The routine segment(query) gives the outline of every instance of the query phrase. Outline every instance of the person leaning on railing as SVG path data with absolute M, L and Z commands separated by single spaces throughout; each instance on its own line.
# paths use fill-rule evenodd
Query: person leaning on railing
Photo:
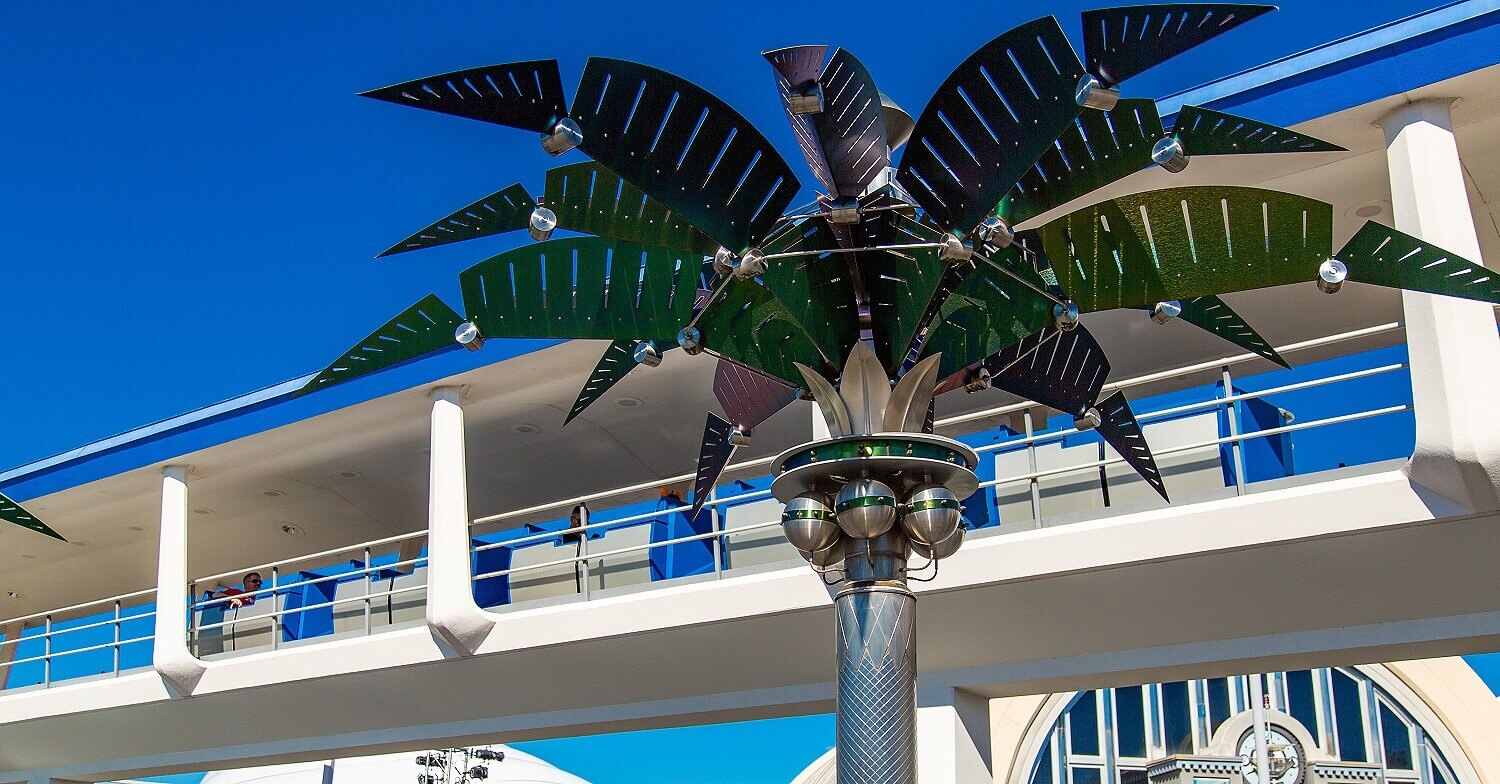
M 242 588 L 226 587 L 217 589 L 212 596 L 216 599 L 227 599 L 228 606 L 236 609 L 254 604 L 256 596 L 263 583 L 261 575 L 255 571 L 246 574 L 242 581 Z

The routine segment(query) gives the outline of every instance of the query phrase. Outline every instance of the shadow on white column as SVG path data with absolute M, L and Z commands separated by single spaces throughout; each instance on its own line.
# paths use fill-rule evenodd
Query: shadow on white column
M 475 654 L 495 625 L 496 618 L 477 605 L 473 595 L 471 540 L 469 523 L 463 402 L 464 390 L 461 386 L 443 386 L 432 390 L 428 551 L 428 577 L 426 619 L 432 634 L 450 655 L 467 656 Z
M 171 465 L 163 468 L 162 498 L 153 647 L 153 667 L 175 697 L 191 696 L 209 666 L 194 655 L 188 645 L 188 637 L 191 606 L 188 588 L 188 537 L 187 466 Z
M 989 699 L 965 690 L 939 684 L 927 685 L 919 682 L 917 720 L 917 780 L 919 784 L 991 784 L 994 780 Z
M 1403 291 L 1416 423 L 1416 448 L 1406 470 L 1412 482 L 1472 511 L 1500 510 L 1500 409 L 1495 405 L 1500 384 L 1500 344 L 1494 311 L 1488 303 Z M 1422 238 L 1474 262 L 1482 263 L 1450 114 L 1452 100 L 1431 99 L 1407 104 L 1380 120 L 1386 136 L 1395 228 Z

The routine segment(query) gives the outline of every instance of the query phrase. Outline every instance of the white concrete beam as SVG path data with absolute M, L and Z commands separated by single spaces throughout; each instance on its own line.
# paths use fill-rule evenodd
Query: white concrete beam
M 917 758 L 919 784 L 992 784 L 994 778 L 992 756 L 989 699 L 969 691 L 938 683 L 918 683 Z
M 442 645 L 461 656 L 473 655 L 489 635 L 496 620 L 476 604 L 473 594 L 471 540 L 469 523 L 464 413 L 462 408 L 464 389 L 458 386 L 444 386 L 432 390 L 427 597 L 426 617 L 429 628 Z
M 1414 482 L 1474 511 L 1500 510 L 1500 409 L 1495 404 L 1495 390 L 1500 388 L 1500 345 L 1493 309 L 1486 303 L 1412 292 L 1403 292 L 1416 420 L 1416 449 L 1406 471 Z M 1404 105 L 1380 120 L 1385 133 L 1395 227 L 1477 263 L 1482 261 L 1450 114 L 1451 100 L 1430 99 Z
M 154 621 L 153 666 L 175 697 L 190 696 L 208 669 L 189 649 L 188 640 L 191 600 L 188 589 L 188 537 L 187 466 L 171 465 L 162 469 L 163 478 L 156 603 Z

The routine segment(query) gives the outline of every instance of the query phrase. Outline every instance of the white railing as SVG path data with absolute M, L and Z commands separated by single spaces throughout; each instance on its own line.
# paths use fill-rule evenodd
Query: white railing
M 149 648 L 154 631 L 154 609 L 149 608 L 156 592 L 145 590 L 0 621 L 0 632 L 5 636 L 0 642 L 0 688 L 18 689 L 32 686 L 49 687 L 59 680 L 104 675 L 118 676 L 123 672 L 150 664 Z M 53 669 L 59 663 L 70 665 L 70 672 L 59 676 Z M 136 656 L 127 656 L 127 647 L 135 645 Z M 41 651 L 33 653 L 24 650 L 39 646 Z
M 394 606 L 404 602 L 411 623 L 421 619 L 426 590 L 425 530 L 197 578 L 191 585 L 190 644 L 199 655 L 276 648 L 306 639 L 296 621 L 317 613 L 328 630 L 315 637 L 366 635 L 400 624 Z M 707 530 L 653 542 L 612 545 L 590 552 L 590 539 L 680 514 L 684 506 L 650 510 L 572 528 L 548 530 L 474 546 L 476 555 L 503 547 L 516 552 L 576 533 L 576 552 L 521 565 L 483 571 L 473 576 L 474 581 L 504 578 L 510 581 L 553 571 L 555 594 L 584 600 L 615 585 L 592 586 L 611 563 L 634 562 L 658 549 L 709 541 L 711 568 L 698 573 L 718 578 L 731 569 L 739 545 L 782 548 L 765 564 L 793 560 L 797 555 L 772 531 L 780 525 L 776 516 L 728 526 L 731 508 L 771 498 L 769 489 L 753 489 L 727 496 L 715 492 L 704 506 L 710 515 Z M 1212 399 L 1137 414 L 1143 425 L 1183 416 L 1224 412 L 1229 434 L 1154 450 L 1157 459 L 1230 444 L 1235 493 L 1247 492 L 1241 448 L 1245 441 L 1411 411 L 1411 404 L 1386 406 L 1248 432 L 1239 432 L 1236 403 L 1347 382 L 1406 370 L 1407 363 L 1392 363 L 1236 394 L 1231 369 L 1262 357 L 1247 352 L 1106 384 L 1105 391 L 1163 385 L 1181 388 L 1220 383 L 1223 392 Z M 151 635 L 122 637 L 120 628 L 148 615 L 122 616 L 124 609 L 153 600 L 149 590 L 0 621 L 0 689 L 13 668 L 43 662 L 42 686 L 56 683 L 52 664 L 64 657 L 113 648 L 116 675 L 122 670 L 120 651 L 129 644 L 149 641 Z M 975 448 L 983 457 L 1023 451 L 1030 469 L 981 482 L 985 491 L 1007 485 L 1029 485 L 1032 525 L 1044 520 L 1043 482 L 1070 474 L 1097 474 L 1097 481 L 1107 488 L 1106 468 L 1123 464 L 1123 458 L 1101 454 L 1098 460 L 1038 469 L 1037 448 L 1079 433 L 1073 428 L 1037 433 L 1032 422 L 1042 406 L 1024 401 L 940 419 L 936 429 L 951 436 L 987 431 L 984 422 L 1016 414 L 1025 422 L 1023 433 Z M 471 521 L 476 537 L 569 511 L 580 504 L 601 505 L 638 503 L 662 486 L 681 486 L 695 476 L 687 473 L 479 517 Z M 1279 349 L 1285 355 L 1380 337 L 1402 329 L 1395 322 L 1292 344 Z M 250 613 L 233 612 L 219 588 L 249 572 L 259 572 L 266 583 L 260 589 L 242 594 L 255 600 Z M 54 650 L 53 638 L 105 626 L 115 628 L 112 640 L 71 650 Z M 772 457 L 734 463 L 724 471 L 723 478 L 763 475 Z M 42 639 L 43 653 L 7 659 L 4 646 L 18 648 Z M 302 603 L 290 601 L 294 593 L 317 597 L 316 587 L 332 583 L 333 598 Z M 60 620 L 87 618 L 97 616 L 78 626 L 53 630 Z M 362 584 L 358 592 L 340 596 L 339 586 Z M 331 570 L 336 572 L 287 580 L 288 575 Z M 651 583 L 653 579 L 626 580 L 622 587 Z M 1213 376 L 1197 383 L 1183 383 L 1205 373 Z M 388 580 L 388 588 L 373 590 L 376 580 Z M 12 638 L 13 630 L 25 627 L 28 634 Z
M 249 648 L 278 648 L 288 643 L 331 635 L 372 634 L 378 629 L 402 623 L 395 608 L 399 601 L 407 608 L 425 605 L 426 531 L 420 531 L 193 579 L 188 592 L 193 598 L 189 628 L 189 647 L 202 656 Z M 224 581 L 253 573 L 261 575 L 264 584 L 257 590 L 245 591 L 242 584 L 227 585 Z M 361 590 L 345 597 L 337 595 L 341 587 L 359 584 Z M 302 627 L 326 624 L 327 631 L 309 635 Z M 314 601 L 293 603 L 292 596 L 315 597 Z M 371 589 L 376 580 L 389 582 L 387 589 Z M 407 611 L 405 620 L 414 620 L 422 615 Z M 270 600 L 270 611 L 262 611 L 263 600 Z M 309 578 L 291 577 L 305 572 L 316 575 Z M 384 603 L 384 619 L 376 605 Z M 315 598 L 332 592 L 332 599 Z M 397 586 L 404 577 L 411 584 Z M 338 615 L 352 609 L 343 619 Z

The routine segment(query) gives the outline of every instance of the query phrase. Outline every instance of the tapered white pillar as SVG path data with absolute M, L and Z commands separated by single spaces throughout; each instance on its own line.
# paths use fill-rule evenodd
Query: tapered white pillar
M 464 414 L 462 409 L 463 387 L 445 386 L 432 390 L 428 540 L 428 578 L 426 618 L 430 631 L 453 652 L 459 655 L 473 655 L 488 635 L 494 621 L 473 599 L 471 541 L 468 509 Z
M 1500 344 L 1493 307 L 1480 302 L 1403 291 L 1416 420 L 1416 449 L 1407 470 L 1413 482 L 1472 510 L 1500 509 L 1500 416 L 1495 393 L 1500 387 Z M 1388 114 L 1380 123 L 1385 130 L 1395 227 L 1477 263 L 1482 263 L 1450 114 L 1452 100 L 1425 100 L 1408 104 Z
M 189 622 L 191 617 L 191 599 L 188 586 L 188 507 L 187 466 L 172 465 L 162 468 L 163 475 L 153 651 L 153 667 L 175 696 L 190 696 L 208 668 L 192 652 L 188 645 Z
M 917 784 L 992 784 L 994 777 L 992 764 L 989 698 L 949 686 L 930 686 L 919 684 L 917 718 Z

